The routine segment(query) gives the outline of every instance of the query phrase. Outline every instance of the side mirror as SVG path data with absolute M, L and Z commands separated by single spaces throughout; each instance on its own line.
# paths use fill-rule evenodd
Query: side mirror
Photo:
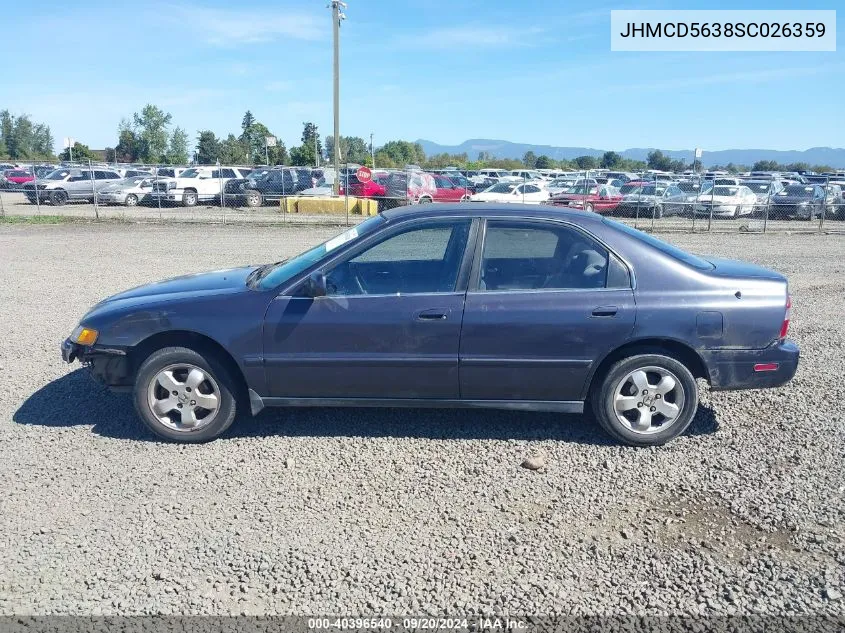
M 327 296 L 326 275 L 318 270 L 310 275 L 306 283 L 306 289 L 307 295 L 313 298 Z

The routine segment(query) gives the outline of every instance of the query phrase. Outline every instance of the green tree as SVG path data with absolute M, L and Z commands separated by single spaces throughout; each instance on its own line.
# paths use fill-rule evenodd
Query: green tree
M 4 145 L 4 155 L 14 158 L 13 154 L 15 151 L 15 145 L 13 137 L 14 123 L 14 119 L 9 110 L 5 109 L 0 112 L 0 139 Z
M 73 160 L 74 162 L 79 161 L 96 160 L 96 158 L 93 154 L 88 146 L 79 142 L 75 142 L 72 148 L 72 154 L 67 147 L 59 156 L 59 160 L 66 161 Z
M 672 163 L 671 159 L 659 150 L 653 150 L 647 154 L 647 164 L 649 169 L 664 171 L 671 171 L 672 167 Z
M 135 162 L 139 160 L 138 145 L 139 141 L 134 131 L 127 126 L 119 130 L 119 135 L 118 142 L 114 150 L 117 156 L 117 162 Z
M 172 115 L 151 104 L 146 104 L 140 113 L 133 114 L 133 123 L 140 142 L 139 159 L 145 162 L 159 162 L 166 154 L 169 140 L 168 127 L 172 119 Z
M 574 163 L 578 169 L 587 170 L 596 169 L 598 164 L 596 158 L 592 156 L 588 156 L 579 156 L 574 159 Z
M 313 122 L 303 122 L 303 132 L 301 137 L 302 146 L 311 148 L 311 160 L 310 164 L 314 164 L 316 156 L 323 156 L 323 147 L 320 139 L 318 127 Z
M 10 150 L 11 157 L 16 159 L 33 157 L 34 132 L 34 127 L 32 122 L 28 115 L 22 114 L 15 118 L 12 134 L 14 153 Z
M 523 155 L 522 162 L 525 167 L 532 169 L 536 167 L 537 158 L 534 153 L 534 152 L 529 150 Z
M 555 167 L 555 162 L 549 157 L 545 155 L 540 155 L 535 162 L 535 168 L 540 169 L 551 169 Z
M 229 165 L 234 164 L 243 164 L 247 158 L 242 144 L 239 139 L 230 133 L 227 138 L 220 143 L 219 154 L 220 163 Z
M 189 139 L 187 132 L 182 128 L 177 126 L 171 135 L 169 147 L 167 154 L 167 162 L 170 164 L 187 164 L 189 160 L 189 151 L 188 147 Z
M 779 171 L 781 166 L 777 162 L 773 160 L 762 160 L 754 163 L 752 167 L 752 171 Z
M 198 132 L 196 151 L 196 160 L 198 164 L 206 165 L 215 164 L 220 154 L 220 142 L 212 131 L 208 130 L 203 130 Z
M 269 148 L 269 161 L 271 165 L 287 165 L 290 159 L 284 143 L 277 139 L 277 146 Z
M 608 151 L 603 154 L 600 164 L 601 167 L 607 169 L 618 169 L 622 166 L 624 158 L 616 152 L 612 151 Z
M 305 145 L 291 147 L 289 151 L 290 164 L 294 166 L 314 166 L 314 159 L 313 146 Z
M 403 167 L 408 164 L 422 165 L 426 160 L 425 152 L 419 143 L 411 143 L 407 141 L 399 140 L 388 142 L 376 152 L 376 161 L 377 165 L 387 167 Z

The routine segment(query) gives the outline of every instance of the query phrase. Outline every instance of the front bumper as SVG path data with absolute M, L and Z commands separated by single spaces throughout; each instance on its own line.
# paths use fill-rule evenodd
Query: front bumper
M 61 355 L 64 362 L 69 363 L 78 360 L 89 369 L 94 377 L 103 384 L 112 388 L 123 388 L 131 386 L 131 368 L 126 349 L 100 346 L 85 346 L 75 343 L 69 339 L 65 339 L 61 345 Z
M 787 340 L 759 350 L 701 350 L 701 356 L 708 370 L 712 390 L 735 390 L 772 388 L 782 386 L 793 378 L 797 370 L 800 353 L 799 349 L 794 342 Z

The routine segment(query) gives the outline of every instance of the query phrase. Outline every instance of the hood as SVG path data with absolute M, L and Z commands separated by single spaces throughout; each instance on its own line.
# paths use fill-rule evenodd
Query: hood
M 165 301 L 193 297 L 231 293 L 246 290 L 246 278 L 257 266 L 244 266 L 244 267 L 201 273 L 191 274 L 140 286 L 114 295 L 95 305 L 88 314 L 90 316 L 106 307 L 112 307 L 116 304 L 138 306 L 148 302 Z
M 810 204 L 813 200 L 812 198 L 799 196 L 787 195 L 776 195 L 771 197 L 771 203 L 774 205 L 781 204 L 796 205 L 802 203 Z

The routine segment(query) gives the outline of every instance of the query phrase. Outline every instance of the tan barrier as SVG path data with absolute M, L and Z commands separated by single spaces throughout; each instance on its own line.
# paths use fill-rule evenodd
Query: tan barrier
M 366 198 L 344 197 L 312 197 L 288 196 L 280 199 L 280 208 L 281 212 L 308 214 L 336 214 L 343 215 L 347 213 L 347 204 L 349 214 L 356 215 L 373 216 L 378 214 L 378 200 Z

